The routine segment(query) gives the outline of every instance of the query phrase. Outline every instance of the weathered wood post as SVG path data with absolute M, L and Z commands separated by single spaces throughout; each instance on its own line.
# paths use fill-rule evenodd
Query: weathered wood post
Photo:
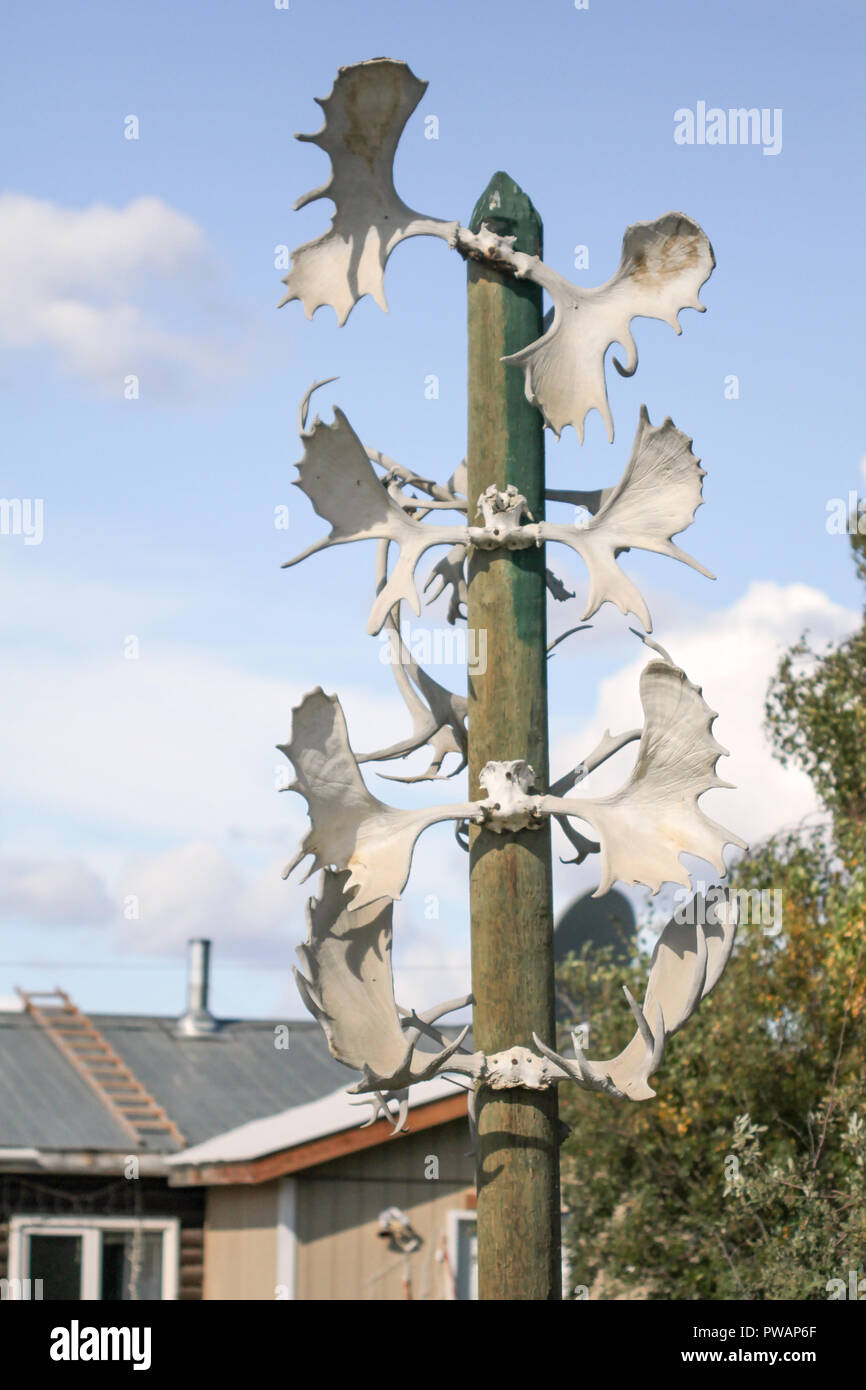
M 470 879 L 475 1047 L 490 1055 L 518 1044 L 531 1048 L 533 1030 L 551 1045 L 555 1044 L 550 820 L 507 837 L 475 825 L 470 832 Z M 557 1092 L 520 1089 L 495 1091 L 482 1084 L 478 1096 L 478 1262 L 480 1299 L 541 1300 L 561 1298 L 560 1219 Z M 535 770 L 537 790 L 548 790 L 545 547 L 517 550 L 475 550 L 469 562 L 468 627 L 475 635 L 474 653 L 487 655 L 469 674 L 469 749 L 470 797 L 484 796 L 478 776 L 487 761 L 525 758 Z M 471 510 L 488 485 L 516 485 L 537 522 L 544 517 L 544 440 L 542 414 L 526 400 L 522 375 L 500 360 L 541 336 L 542 294 L 539 286 L 468 260 L 468 497 Z M 473 211 L 469 230 L 478 232 L 483 221 L 500 236 L 516 236 L 515 250 L 542 255 L 542 223 L 530 200 L 512 179 L 500 171 L 493 178 Z

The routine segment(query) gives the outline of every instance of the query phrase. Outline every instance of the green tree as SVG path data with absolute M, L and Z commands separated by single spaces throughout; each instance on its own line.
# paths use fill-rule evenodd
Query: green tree
M 574 1129 L 563 1149 L 563 1192 L 572 1214 L 567 1226 L 573 1284 L 588 1286 L 591 1297 L 689 1299 L 827 1299 L 829 1281 L 863 1277 L 866 1260 L 866 1069 L 863 1058 L 866 1003 L 866 887 L 862 853 L 866 776 L 866 622 L 853 637 L 819 655 L 803 639 L 783 658 L 767 699 L 768 730 L 780 757 L 806 769 L 828 814 L 828 824 L 806 831 L 780 834 L 741 858 L 731 875 L 734 888 L 782 890 L 782 928 L 744 922 L 726 975 L 681 1033 L 670 1042 L 653 1101 L 636 1105 L 569 1088 L 561 1090 L 563 1117 Z M 613 965 L 610 954 L 587 948 L 562 967 L 560 988 L 574 1001 L 593 999 L 591 1056 L 614 1055 L 634 1031 L 620 985 L 642 997 L 649 953 L 637 947 L 629 971 Z M 866 581 L 866 538 L 856 536 L 853 547 L 860 577 Z

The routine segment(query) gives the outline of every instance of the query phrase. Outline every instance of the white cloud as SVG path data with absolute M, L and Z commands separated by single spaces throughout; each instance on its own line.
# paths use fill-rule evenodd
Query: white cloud
M 200 226 L 156 197 L 140 197 L 119 208 L 97 203 L 79 210 L 14 192 L 0 195 L 0 261 L 4 268 L 0 292 L 0 345 L 9 348 L 48 348 L 67 370 L 121 397 L 126 376 L 138 375 L 142 394 L 185 394 L 206 382 L 228 382 L 240 365 L 238 351 L 221 338 L 222 330 L 209 319 L 202 323 L 218 272 Z M 166 291 L 170 294 L 172 328 L 162 325 L 156 306 Z M 179 316 L 192 312 L 193 328 L 174 326 Z
M 56 861 L 4 858 L 0 862 L 0 914 L 3 918 L 47 925 L 92 925 L 106 921 L 112 914 L 112 905 L 103 883 L 90 867 L 78 860 Z
M 127 941 L 132 934 L 137 950 L 152 952 L 172 951 L 192 937 L 206 937 L 223 946 L 274 944 L 286 954 L 287 938 L 278 931 L 286 926 L 288 891 L 280 875 L 280 863 L 273 863 L 257 878 L 250 875 L 212 844 L 197 841 L 171 849 L 162 854 L 133 861 L 125 868 L 120 885 L 120 896 L 136 898 L 138 918 L 124 919 L 118 931 Z

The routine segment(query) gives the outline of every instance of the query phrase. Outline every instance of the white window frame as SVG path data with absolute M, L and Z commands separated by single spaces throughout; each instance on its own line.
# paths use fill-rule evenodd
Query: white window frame
M 459 1236 L 459 1228 L 461 1223 L 470 1222 L 477 1224 L 477 1211 L 472 1208 L 462 1210 L 452 1210 L 447 1213 L 447 1247 L 451 1281 L 449 1285 L 449 1297 L 452 1301 L 457 1300 L 456 1288 L 458 1284 L 458 1261 L 460 1245 Z
M 447 1213 L 447 1249 L 451 1280 L 449 1284 L 449 1300 L 457 1300 L 457 1295 L 455 1291 L 458 1280 L 459 1222 L 477 1221 L 477 1209 L 468 1210 L 453 1210 Z M 566 1299 L 571 1275 L 570 1253 L 563 1243 L 561 1257 L 562 1296 Z M 563 1218 L 569 1213 L 563 1211 Z
M 142 1217 L 53 1216 L 20 1214 L 12 1217 L 9 1226 L 9 1279 L 29 1279 L 28 1237 L 32 1235 L 67 1235 L 82 1237 L 81 1301 L 100 1301 L 102 1254 L 101 1233 L 117 1230 L 159 1231 L 163 1234 L 162 1257 L 162 1281 L 161 1302 L 178 1299 L 179 1273 L 180 1224 L 179 1218 Z

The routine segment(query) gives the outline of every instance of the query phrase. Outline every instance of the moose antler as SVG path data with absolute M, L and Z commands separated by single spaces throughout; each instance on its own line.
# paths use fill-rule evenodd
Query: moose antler
M 438 1053 L 418 1052 L 418 1042 L 423 1035 L 441 1036 L 431 1025 L 441 1017 L 472 1004 L 472 995 L 450 1000 L 418 1014 L 399 1010 L 395 1000 L 391 959 L 393 904 L 389 901 L 352 911 L 344 894 L 349 873 L 323 872 L 319 899 L 310 899 L 307 908 L 308 938 L 297 950 L 305 973 L 295 968 L 294 973 L 302 999 L 325 1033 L 332 1057 L 362 1074 L 362 1080 L 348 1088 L 350 1094 L 396 1092 L 436 1075 L 460 1047 L 468 1031 L 468 1026 Z
M 612 602 L 624 613 L 633 612 L 649 632 L 653 629 L 650 614 L 643 597 L 616 562 L 621 551 L 639 549 L 664 555 L 689 565 L 710 580 L 713 574 L 674 543 L 670 537 L 690 526 L 702 501 L 702 482 L 705 472 L 691 450 L 692 441 L 667 418 L 660 427 L 651 425 L 646 408 L 642 404 L 631 456 L 619 483 L 599 494 L 579 493 L 557 493 L 557 498 L 585 506 L 594 514 L 586 524 L 565 526 L 545 521 L 537 526 L 538 540 L 564 542 L 579 554 L 589 571 L 590 589 L 582 620 L 592 617 L 603 603 Z
M 292 255 L 292 269 L 284 279 L 288 291 L 279 306 L 299 298 L 309 319 L 320 305 L 332 305 L 342 326 L 355 303 L 367 293 L 387 312 L 384 288 L 384 268 L 392 250 L 403 239 L 426 233 L 447 238 L 453 235 L 457 224 L 444 224 L 412 211 L 395 192 L 392 171 L 394 155 L 404 127 L 427 87 L 404 63 L 382 58 L 340 68 L 330 96 L 317 100 L 326 118 L 318 133 L 295 136 L 300 140 L 318 145 L 331 158 L 332 170 L 327 182 L 296 200 L 295 211 L 321 198 L 330 198 L 336 207 L 329 232 L 299 247 Z
M 688 853 L 709 861 L 724 875 L 723 848 L 728 842 L 745 849 L 745 842 L 705 815 L 698 805 L 699 797 L 710 788 L 731 786 L 716 776 L 717 759 L 727 753 L 710 732 L 716 716 L 703 699 L 701 691 L 666 657 L 649 663 L 641 673 L 640 688 L 644 719 L 635 767 L 624 786 L 608 797 L 582 800 L 551 795 L 541 798 L 541 811 L 560 817 L 576 817 L 590 823 L 601 844 L 602 879 L 595 896 L 601 895 L 616 881 L 645 884 L 655 893 L 665 881 L 688 884 L 689 875 L 680 862 L 680 854 Z
M 713 574 L 671 541 L 671 536 L 690 525 L 702 500 L 701 483 L 705 474 L 691 450 L 691 440 L 668 419 L 660 426 L 652 426 L 643 406 L 629 462 L 618 484 L 602 493 L 559 494 L 563 499 L 580 498 L 594 514 L 586 525 L 533 522 L 522 495 L 512 486 L 489 489 L 477 500 L 482 526 L 436 526 L 420 519 L 436 502 L 406 498 L 397 484 L 398 496 L 377 477 L 370 460 L 375 452 L 365 448 L 339 408 L 332 426 L 317 419 L 306 428 L 308 393 L 301 408 L 303 453 L 295 485 L 308 496 L 316 512 L 332 524 L 330 534 L 284 564 L 291 567 L 314 553 L 334 545 L 375 538 L 396 544 L 399 553 L 391 577 L 381 573 L 368 627 L 369 633 L 380 631 L 393 607 L 405 598 L 417 615 L 421 610 L 413 575 L 425 550 L 442 544 L 450 547 L 449 554 L 434 569 L 425 587 L 440 580 L 431 598 L 452 586 L 449 620 L 456 618 L 466 593 L 463 567 L 468 547 L 519 549 L 554 541 L 564 543 L 580 555 L 589 571 L 590 591 L 583 619 L 591 617 L 604 602 L 613 602 L 622 612 L 633 612 L 649 631 L 652 621 L 643 597 L 617 564 L 617 555 L 634 547 L 682 561 L 711 579 Z M 556 597 L 568 594 L 550 574 L 546 581 Z M 439 503 L 451 509 L 450 499 Z
M 540 1053 L 551 1063 L 560 1079 L 572 1079 L 584 1089 L 602 1091 L 616 1097 L 640 1101 L 655 1097 L 648 1081 L 662 1063 L 666 1040 L 681 1027 L 720 979 L 733 948 L 737 924 L 737 903 L 718 889 L 715 902 L 710 905 L 702 893 L 695 896 L 685 913 L 676 915 L 667 923 L 654 949 L 643 1007 L 639 1007 L 627 987 L 623 989 L 637 1024 L 637 1033 L 624 1050 L 608 1061 L 589 1061 L 584 1055 L 577 1033 L 573 1031 L 574 1061 L 560 1056 L 533 1034 L 533 1040 Z
M 383 897 L 399 899 L 408 877 L 415 841 L 425 828 L 441 820 L 480 817 L 475 802 L 412 810 L 397 810 L 379 801 L 367 789 L 351 749 L 342 708 L 336 696 L 328 696 L 319 688 L 310 693 L 293 712 L 291 742 L 277 747 L 293 762 L 297 777 L 287 790 L 298 791 L 307 799 L 312 826 L 293 860 L 282 873 L 285 878 L 307 855 L 313 855 L 313 864 L 305 876 L 331 865 L 350 870 L 345 887 L 356 891 L 351 904 L 357 910 Z
M 663 882 L 689 883 L 680 855 L 688 853 L 709 861 L 724 875 L 723 849 L 728 842 L 745 849 L 744 842 L 704 814 L 697 801 L 710 788 L 730 786 L 715 775 L 716 762 L 726 752 L 710 731 L 716 716 L 696 688 L 666 654 L 644 667 L 640 684 L 644 716 L 636 763 L 625 785 L 612 795 L 591 800 L 536 793 L 532 768 L 523 760 L 487 763 L 479 777 L 487 799 L 415 810 L 397 810 L 374 798 L 365 786 L 349 743 L 345 720 L 337 697 L 315 690 L 295 709 L 291 742 L 279 746 L 296 767 L 297 777 L 289 789 L 299 791 L 308 801 L 312 826 L 284 877 L 307 855 L 315 857 L 312 869 L 329 865 L 351 870 L 346 886 L 357 891 L 352 903 L 357 909 L 382 897 L 399 898 L 408 877 L 415 841 L 427 826 L 447 819 L 482 823 L 498 834 L 539 827 L 544 817 L 553 815 L 565 826 L 570 817 L 585 821 L 595 830 L 602 855 L 602 879 L 596 897 L 617 880 L 629 884 L 642 883 L 656 893 Z M 595 751 L 595 765 L 634 737 L 630 731 Z M 570 836 L 583 856 L 597 847 L 569 826 Z M 578 770 L 556 786 L 579 781 Z
M 705 310 L 697 295 L 716 264 L 708 238 L 693 220 L 677 212 L 630 226 L 624 234 L 620 264 L 610 281 L 595 289 L 578 288 L 534 256 L 514 251 L 514 237 L 499 237 L 484 224 L 476 234 L 454 222 L 425 217 L 409 209 L 393 188 L 393 161 L 400 135 L 426 88 L 404 63 L 380 58 L 340 69 L 330 97 L 319 100 L 326 120 L 319 133 L 296 137 L 316 144 L 330 155 L 333 170 L 327 182 L 298 200 L 296 208 L 327 196 L 336 206 L 330 231 L 294 251 L 283 304 L 299 298 L 309 318 L 319 305 L 331 304 L 341 325 L 359 298 L 368 293 L 385 310 L 384 269 L 391 251 L 402 240 L 425 233 L 442 239 L 461 254 L 541 285 L 553 299 L 553 320 L 542 337 L 504 360 L 524 369 L 526 394 L 556 434 L 571 423 L 582 441 L 585 417 L 592 408 L 602 413 L 610 440 L 614 431 L 606 390 L 604 358 L 610 344 L 620 342 L 628 351 L 625 366 L 613 359 L 621 375 L 632 376 L 639 360 L 629 324 L 637 316 L 660 319 L 681 333 L 678 316 L 683 307 Z
M 413 732 L 409 737 L 376 752 L 357 756 L 358 763 L 390 760 L 403 757 L 429 743 L 434 756 L 426 771 L 411 777 L 379 775 L 390 780 L 413 782 L 441 779 L 440 768 L 445 757 L 452 752 L 460 755 L 460 763 L 446 777 L 452 777 L 465 768 L 468 756 L 466 722 L 468 707 L 467 698 L 447 690 L 431 677 L 415 662 L 406 646 L 400 630 L 398 605 L 394 614 L 388 614 L 383 630 L 387 634 L 389 659 L 394 672 L 395 680 L 413 721 Z M 377 590 L 387 582 L 387 542 L 379 542 L 376 570 Z

